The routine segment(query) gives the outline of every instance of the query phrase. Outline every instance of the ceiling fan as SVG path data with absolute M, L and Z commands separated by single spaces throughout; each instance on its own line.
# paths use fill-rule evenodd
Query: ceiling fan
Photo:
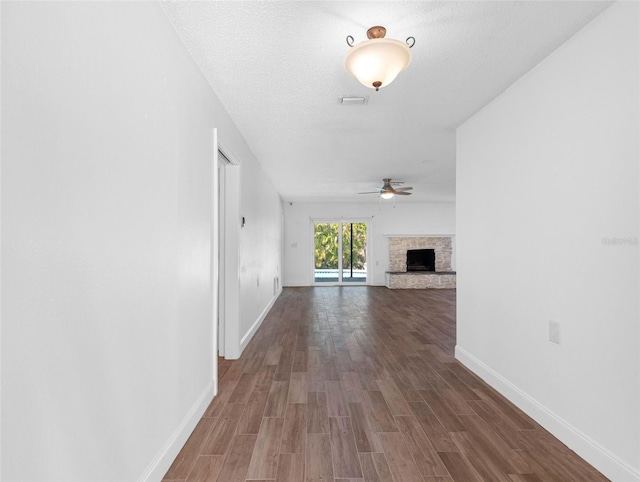
M 404 182 L 398 181 L 392 181 L 391 178 L 383 178 L 383 186 L 379 188 L 375 191 L 363 192 L 357 194 L 373 194 L 371 193 L 379 194 L 381 198 L 386 199 L 390 199 L 394 197 L 394 195 L 411 195 L 412 193 L 406 191 L 412 190 L 412 187 L 392 187 L 397 186 L 404 184 Z

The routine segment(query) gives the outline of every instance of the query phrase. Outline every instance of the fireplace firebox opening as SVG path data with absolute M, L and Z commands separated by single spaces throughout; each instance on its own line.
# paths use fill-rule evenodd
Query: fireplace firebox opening
M 413 250 L 407 250 L 407 271 L 435 271 L 435 249 L 415 249 Z

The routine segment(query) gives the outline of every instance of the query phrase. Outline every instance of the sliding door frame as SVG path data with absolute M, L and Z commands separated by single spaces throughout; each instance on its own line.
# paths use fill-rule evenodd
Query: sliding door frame
M 370 261 L 371 257 L 372 238 L 371 235 L 371 218 L 310 218 L 311 252 L 311 286 L 366 286 L 372 284 L 371 269 Z M 366 248 L 366 282 L 340 281 L 342 279 L 343 261 L 343 235 L 338 235 L 338 249 L 339 253 L 338 272 L 338 281 L 332 282 L 317 282 L 315 279 L 315 224 L 338 224 L 341 226 L 350 223 L 360 223 L 366 225 L 366 233 L 367 237 Z M 342 229 L 340 226 L 339 232 L 340 234 Z

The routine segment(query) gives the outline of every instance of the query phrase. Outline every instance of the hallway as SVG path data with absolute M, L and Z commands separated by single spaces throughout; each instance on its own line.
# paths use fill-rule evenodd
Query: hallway
M 163 480 L 170 481 L 186 480 L 227 482 L 262 481 L 383 482 L 508 481 L 512 482 L 608 480 L 556 439 L 455 361 L 455 290 L 391 290 L 381 287 L 286 288 L 239 361 L 220 361 L 220 390 Z

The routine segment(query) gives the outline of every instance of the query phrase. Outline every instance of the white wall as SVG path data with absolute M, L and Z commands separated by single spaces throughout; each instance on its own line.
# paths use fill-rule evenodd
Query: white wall
M 211 247 L 213 128 L 250 171 L 256 160 L 157 5 L 149 2 L 2 2 L 2 475 L 2 480 L 115 480 L 160 479 L 214 392 L 214 338 L 212 305 Z M 274 190 L 264 183 L 253 202 L 273 211 L 280 205 Z M 243 293 L 259 311 L 267 302 L 260 291 L 248 289 Z M 275 241 L 256 244 L 268 253 Z M 279 246 L 268 269 L 278 263 Z
M 239 332 L 240 350 L 244 349 L 264 319 L 268 311 L 281 291 L 282 283 L 282 203 L 281 199 L 259 164 L 246 158 L 241 167 L 241 192 L 240 215 L 245 218 L 245 225 L 240 232 L 240 315 Z M 226 358 L 236 358 L 231 352 Z
M 389 262 L 387 235 L 453 235 L 455 231 L 455 204 L 411 203 L 387 201 L 382 203 L 284 203 L 285 221 L 285 263 L 284 286 L 310 286 L 313 281 L 313 238 L 312 219 L 366 219 L 369 223 L 369 234 L 368 238 L 369 258 L 367 263 L 370 275 L 370 285 L 384 285 Z M 453 269 L 455 269 L 455 238 L 454 249 Z
M 640 480 L 639 261 L 638 253 L 639 203 L 639 41 L 638 2 L 621 2 L 614 5 L 457 130 L 457 162 L 458 332 L 456 356 L 523 408 L 568 445 L 611 478 L 619 481 Z M 548 341 L 548 320 L 560 322 L 560 345 Z M 621 244 L 606 244 L 616 237 Z

